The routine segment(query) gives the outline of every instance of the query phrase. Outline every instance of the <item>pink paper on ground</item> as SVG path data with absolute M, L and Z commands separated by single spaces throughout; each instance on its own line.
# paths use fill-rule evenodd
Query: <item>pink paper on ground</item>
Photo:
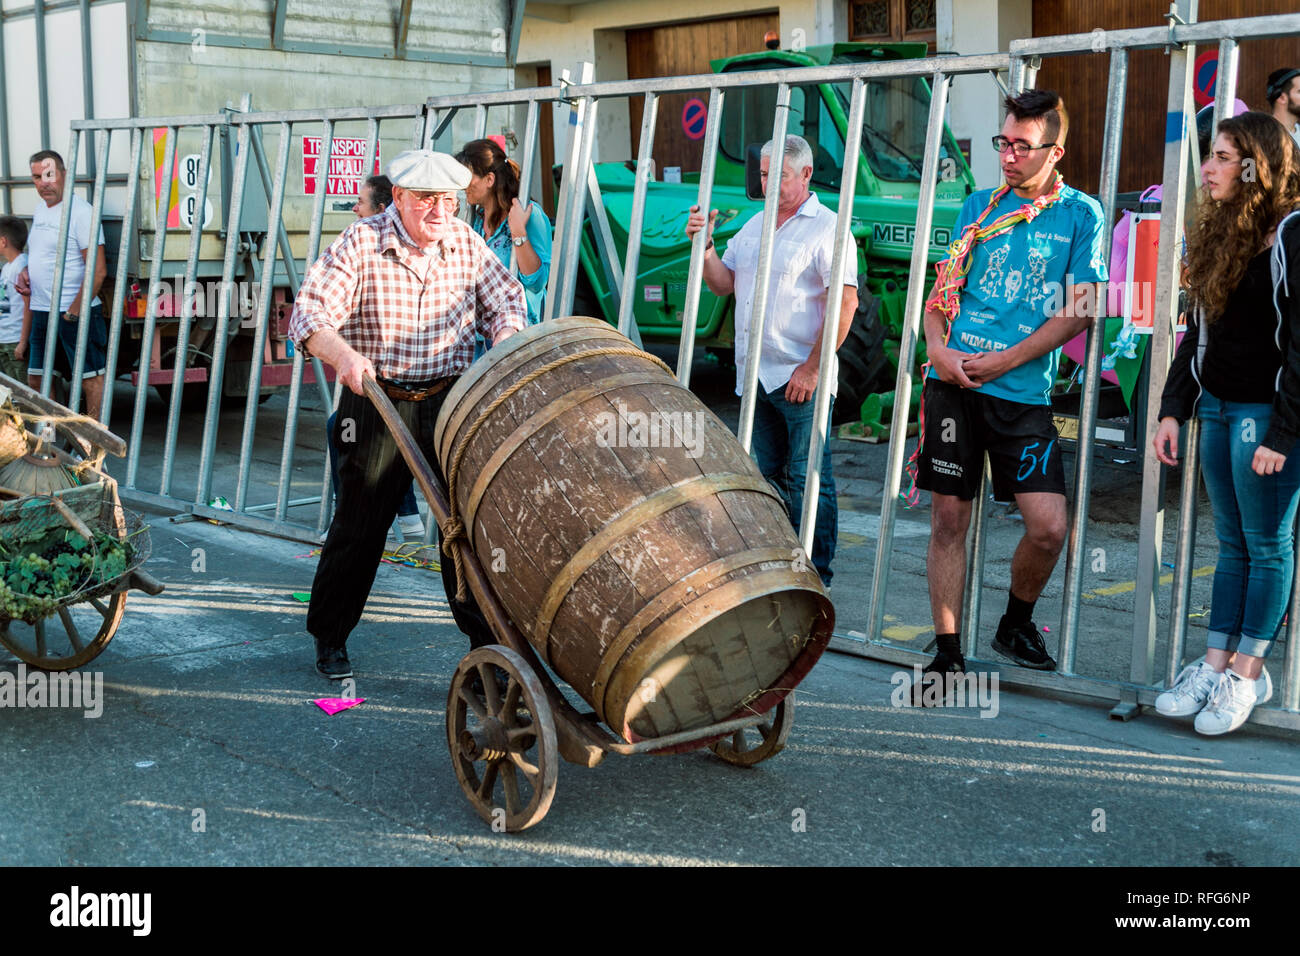
M 329 715 L 333 715 L 344 710 L 351 708 L 364 702 L 365 698 L 323 698 L 321 699 L 314 699 L 313 702 Z

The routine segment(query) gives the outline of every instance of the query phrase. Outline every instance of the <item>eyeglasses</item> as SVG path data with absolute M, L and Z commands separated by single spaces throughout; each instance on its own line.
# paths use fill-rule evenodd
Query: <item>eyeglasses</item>
M 417 205 L 428 206 L 438 203 L 448 206 L 455 206 L 458 201 L 456 194 L 452 193 L 409 189 L 404 190 Z
M 1023 142 L 1010 140 L 1004 136 L 994 136 L 991 141 L 994 148 L 1000 154 L 1004 153 L 1008 148 L 1012 149 L 1017 158 L 1026 158 L 1030 152 L 1036 150 L 1047 149 L 1057 144 L 1053 143 L 1047 143 L 1037 146 L 1031 146 Z

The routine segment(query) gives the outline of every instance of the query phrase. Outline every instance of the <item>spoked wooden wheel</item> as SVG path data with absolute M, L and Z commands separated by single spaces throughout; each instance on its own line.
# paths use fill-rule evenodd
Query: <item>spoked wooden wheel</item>
M 792 694 L 788 694 L 768 714 L 768 720 L 756 726 L 736 731 L 730 736 L 710 745 L 713 752 L 728 763 L 739 766 L 752 766 L 779 753 L 784 747 L 793 723 L 794 700 Z
M 92 660 L 102 652 L 112 638 L 123 616 L 127 595 L 126 591 L 122 590 L 102 598 L 97 598 L 61 607 L 53 614 L 30 625 L 20 621 L 0 621 L 0 644 L 23 662 L 49 671 L 61 671 L 76 668 Z
M 554 796 L 558 769 L 558 747 L 552 712 L 541 682 L 523 658 L 505 646 L 494 645 L 475 649 L 462 659 L 449 687 L 447 711 L 448 744 L 457 777 L 476 812 L 497 831 L 518 832 L 531 826 L 545 817 Z

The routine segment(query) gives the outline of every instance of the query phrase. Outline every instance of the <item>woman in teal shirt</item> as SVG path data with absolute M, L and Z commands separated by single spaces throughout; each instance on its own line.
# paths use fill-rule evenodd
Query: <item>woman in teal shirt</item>
M 472 171 L 472 178 L 464 193 L 472 208 L 471 225 L 504 263 L 509 264 L 512 250 L 516 258 L 519 279 L 524 287 L 529 323 L 536 324 L 542 320 L 551 258 L 551 224 L 539 204 L 533 200 L 524 205 L 519 198 L 519 166 L 508 158 L 500 146 L 489 138 L 467 143 L 455 158 Z

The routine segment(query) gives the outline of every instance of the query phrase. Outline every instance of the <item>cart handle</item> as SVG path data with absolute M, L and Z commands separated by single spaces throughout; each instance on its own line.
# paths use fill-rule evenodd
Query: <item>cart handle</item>
M 449 507 L 432 468 L 384 391 L 372 376 L 366 374 L 362 380 L 365 394 L 375 406 L 419 486 L 440 529 L 444 528 L 449 519 Z M 486 577 L 472 549 L 464 538 L 448 540 L 459 551 L 461 566 L 470 589 L 496 635 L 508 647 L 535 660 L 531 647 L 519 632 L 497 600 L 487 583 Z
M 73 420 L 63 420 L 72 414 L 70 409 L 46 397 L 26 384 L 0 373 L 0 384 L 9 388 L 14 398 L 35 409 L 38 413 L 59 419 L 58 426 L 92 445 L 120 458 L 126 455 L 127 447 L 125 441 L 102 425 L 87 416 L 78 416 Z

